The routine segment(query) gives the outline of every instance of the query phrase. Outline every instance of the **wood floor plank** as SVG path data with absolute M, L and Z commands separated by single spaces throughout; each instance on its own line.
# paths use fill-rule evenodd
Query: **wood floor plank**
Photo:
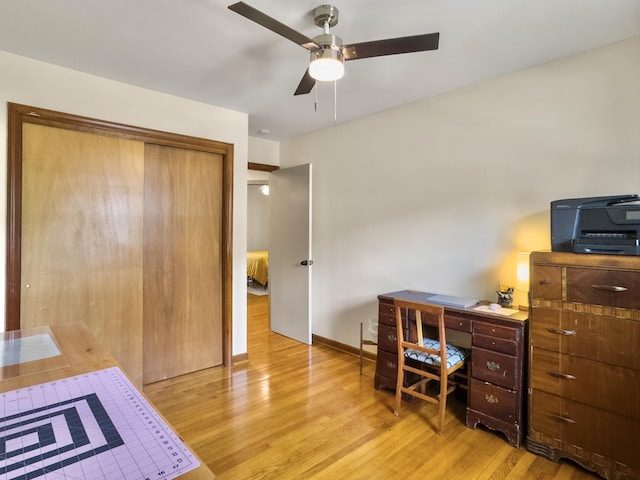
M 531 478 L 554 480 L 592 480 L 598 477 L 569 462 L 556 463 L 509 445 L 501 434 L 479 427 L 473 430 L 464 425 L 465 406 L 463 400 L 450 397 L 443 436 L 434 434 L 437 406 L 423 402 L 403 402 L 398 418 L 393 413 L 394 392 L 373 388 L 375 364 L 365 360 L 363 374 L 359 375 L 359 358 L 321 345 L 307 346 L 269 331 L 268 296 L 249 296 L 248 317 L 248 363 L 228 368 L 214 368 L 145 386 L 145 393 L 220 480 L 270 479 L 359 480 L 396 478 L 419 479 L 427 478 L 490 480 Z

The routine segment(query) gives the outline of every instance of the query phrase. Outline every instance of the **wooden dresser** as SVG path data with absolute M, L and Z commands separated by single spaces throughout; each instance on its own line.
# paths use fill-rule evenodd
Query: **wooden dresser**
M 471 358 L 469 362 L 468 392 L 466 416 L 466 425 L 471 428 L 480 424 L 503 433 L 511 445 L 519 447 L 524 436 L 523 416 L 524 384 L 524 361 L 525 353 L 527 312 L 518 312 L 510 316 L 501 315 L 487 311 L 480 311 L 473 308 L 458 308 L 445 305 L 445 324 L 449 331 L 463 332 L 468 344 L 462 346 L 471 348 Z M 404 290 L 378 296 L 379 311 L 377 361 L 374 383 L 376 388 L 396 389 L 397 371 L 397 327 L 393 304 L 395 298 L 428 303 L 429 293 Z M 410 319 L 403 315 L 404 336 L 411 339 L 416 327 L 411 328 Z M 452 335 L 448 333 L 447 340 L 457 344 Z
M 535 252 L 531 254 L 530 291 L 530 353 L 528 450 L 553 460 L 568 458 L 609 479 L 640 479 L 640 257 L 552 252 Z

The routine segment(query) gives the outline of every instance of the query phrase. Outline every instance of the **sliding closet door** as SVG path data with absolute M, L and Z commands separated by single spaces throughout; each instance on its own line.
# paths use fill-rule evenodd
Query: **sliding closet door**
M 145 384 L 221 364 L 223 360 L 221 336 L 223 316 L 222 232 L 223 220 L 222 184 L 223 160 L 219 154 L 148 144 L 145 151 L 144 240 L 144 311 L 143 315 L 144 369 L 143 380 Z
M 82 321 L 123 366 L 132 379 L 139 383 L 142 377 L 142 292 L 143 179 L 144 144 L 140 142 L 46 126 L 24 123 L 22 133 L 22 210 L 20 328 Z

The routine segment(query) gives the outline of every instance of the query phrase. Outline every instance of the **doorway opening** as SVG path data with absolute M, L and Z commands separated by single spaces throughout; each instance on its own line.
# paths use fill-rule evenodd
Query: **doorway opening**
M 270 172 L 278 170 L 277 166 L 262 164 L 249 163 L 247 182 L 247 281 L 247 335 L 257 334 L 256 328 L 263 328 L 252 323 L 264 323 L 263 318 L 269 314 L 268 256 L 269 250 L 270 224 L 269 217 L 270 199 L 268 190 Z

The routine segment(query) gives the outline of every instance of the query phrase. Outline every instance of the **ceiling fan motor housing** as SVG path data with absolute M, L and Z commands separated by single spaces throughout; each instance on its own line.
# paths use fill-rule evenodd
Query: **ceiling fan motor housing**
M 317 50 L 331 49 L 341 51 L 342 49 L 343 43 L 341 38 L 335 35 L 331 34 L 324 34 L 316 36 L 312 39 L 316 44 L 322 47 L 319 49 L 314 49 Z

